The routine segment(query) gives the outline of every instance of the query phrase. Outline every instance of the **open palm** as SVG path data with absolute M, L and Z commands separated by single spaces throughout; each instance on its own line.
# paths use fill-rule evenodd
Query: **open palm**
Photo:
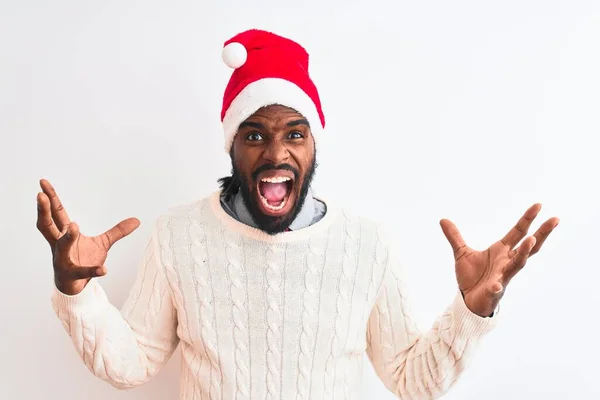
M 108 239 L 108 235 L 106 232 L 102 234 L 94 237 L 87 236 L 80 233 L 75 235 L 75 239 L 70 247 L 69 252 L 67 255 L 69 262 L 76 266 L 103 266 L 106 260 L 110 244 Z M 69 225 L 72 233 L 74 227 L 77 232 L 78 226 L 73 221 Z M 66 233 L 61 233 L 61 237 L 69 232 L 68 227 Z M 60 236 L 58 242 L 56 246 L 60 243 Z M 54 254 L 58 254 L 59 252 L 55 251 Z
M 70 220 L 53 186 L 47 180 L 41 180 L 40 185 L 43 191 L 39 193 L 37 198 L 38 208 L 38 216 L 37 227 L 50 245 L 52 252 L 55 281 L 58 289 L 67 294 L 72 295 L 80 293 L 91 278 L 106 275 L 106 269 L 104 265 L 109 249 L 119 240 L 133 232 L 139 225 L 139 220 L 131 218 L 122 221 L 107 231 L 100 235 L 92 237 L 81 234 L 78 225 Z
M 542 224 L 535 234 L 524 239 L 533 221 L 541 209 L 541 204 L 533 204 L 506 235 L 506 236 L 483 251 L 477 251 L 467 246 L 459 231 L 451 221 L 444 219 L 439 223 L 454 252 L 456 276 L 459 288 L 463 294 L 467 307 L 476 314 L 482 316 L 488 316 L 492 315 L 504 293 L 509 282 L 525 265 L 529 257 L 538 252 L 548 236 L 558 224 L 558 218 L 551 218 Z M 521 240 L 524 241 L 516 247 Z

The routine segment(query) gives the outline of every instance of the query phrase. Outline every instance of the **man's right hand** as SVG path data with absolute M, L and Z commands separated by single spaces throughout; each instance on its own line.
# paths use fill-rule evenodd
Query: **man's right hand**
M 40 184 L 42 190 L 37 197 L 37 204 L 38 214 L 37 227 L 51 247 L 56 288 L 67 295 L 76 295 L 82 291 L 91 278 L 103 276 L 107 273 L 104 265 L 108 251 L 117 241 L 128 235 L 140 226 L 139 219 L 131 218 L 122 221 L 101 235 L 90 237 L 81 234 L 76 223 L 71 222 L 63 206 L 52 185 L 47 180 L 41 179 Z

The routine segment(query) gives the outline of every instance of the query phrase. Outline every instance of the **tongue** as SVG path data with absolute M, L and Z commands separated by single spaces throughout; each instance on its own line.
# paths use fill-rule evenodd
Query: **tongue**
M 281 203 L 285 197 L 287 193 L 287 183 L 279 183 L 261 182 L 262 190 L 262 194 L 267 200 L 271 204 L 277 203 Z

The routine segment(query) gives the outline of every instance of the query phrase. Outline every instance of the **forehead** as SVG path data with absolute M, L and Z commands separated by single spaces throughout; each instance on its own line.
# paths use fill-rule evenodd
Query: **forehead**
M 280 105 L 270 105 L 261 108 L 247 118 L 247 121 L 256 121 L 261 120 L 261 122 L 268 122 L 275 123 L 284 121 L 288 121 L 292 119 L 297 119 L 304 118 L 302 115 L 292 108 Z

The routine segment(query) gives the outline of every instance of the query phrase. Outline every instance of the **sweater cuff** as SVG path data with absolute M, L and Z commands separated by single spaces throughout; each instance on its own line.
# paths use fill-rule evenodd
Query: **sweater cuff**
M 472 312 L 466 305 L 463 297 L 459 290 L 451 307 L 451 311 L 456 329 L 458 338 L 469 339 L 482 336 L 492 330 L 497 324 L 498 319 L 497 315 L 493 317 L 482 317 Z
M 80 312 L 84 310 L 89 311 L 95 309 L 104 303 L 106 296 L 96 279 L 91 279 L 81 292 L 75 295 L 68 295 L 62 292 L 54 285 L 54 291 L 52 297 L 52 301 L 57 312 L 70 314 Z

